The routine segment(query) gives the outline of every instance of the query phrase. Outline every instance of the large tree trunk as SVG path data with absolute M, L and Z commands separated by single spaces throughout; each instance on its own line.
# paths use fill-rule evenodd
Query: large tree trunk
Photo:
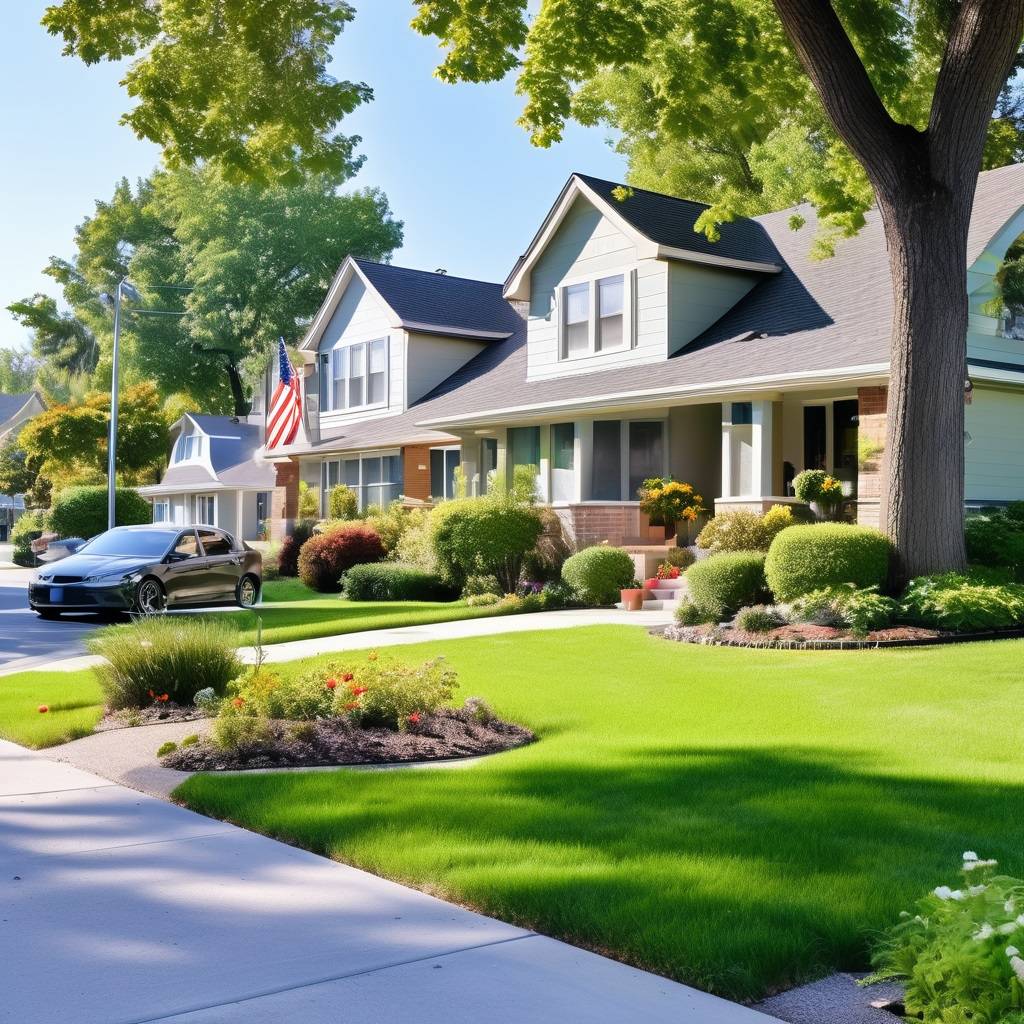
M 229 359 L 226 362 L 226 370 L 229 378 L 234 408 L 234 415 L 239 418 L 248 416 L 251 406 L 245 395 L 242 379 L 237 365 Z
M 974 188 L 966 196 L 926 187 L 891 199 L 887 197 L 879 202 L 887 242 L 894 299 L 894 312 L 890 350 L 890 373 L 881 524 L 893 540 L 897 554 L 894 575 L 895 583 L 917 575 L 965 567 L 964 528 L 964 399 L 968 305 L 966 289 L 966 239 Z

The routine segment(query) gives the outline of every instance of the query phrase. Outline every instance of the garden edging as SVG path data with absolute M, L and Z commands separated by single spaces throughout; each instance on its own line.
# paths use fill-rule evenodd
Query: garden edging
M 994 631 L 956 634 L 944 634 L 928 637 L 889 639 L 867 639 L 859 640 L 854 638 L 806 640 L 801 641 L 789 639 L 769 638 L 759 641 L 738 640 L 713 632 L 702 634 L 696 632 L 699 627 L 670 626 L 650 629 L 649 634 L 676 642 L 698 645 L 770 650 L 864 650 L 905 647 L 916 647 L 1024 638 L 1024 628 Z

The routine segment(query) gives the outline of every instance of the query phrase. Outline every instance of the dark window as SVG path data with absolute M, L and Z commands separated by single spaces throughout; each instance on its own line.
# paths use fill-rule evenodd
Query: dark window
M 837 401 L 833 405 L 833 474 L 846 485 L 843 492 L 855 496 L 858 471 L 858 401 L 854 399 Z
M 206 555 L 212 556 L 229 554 L 232 549 L 230 541 L 225 535 L 217 531 L 200 530 L 199 535 L 203 550 Z
M 461 459 L 460 449 L 445 449 L 435 448 L 430 450 L 431 495 L 435 500 L 450 499 L 455 496 L 455 469 L 460 465 Z
M 508 428 L 508 444 L 512 467 L 523 465 L 532 465 L 539 470 L 540 460 L 540 429 L 537 425 L 532 427 Z
M 496 438 L 483 438 L 481 444 L 480 489 L 480 493 L 486 493 L 489 487 L 490 477 L 489 475 L 497 469 L 498 446 Z
M 804 406 L 804 469 L 826 469 L 827 434 L 826 407 L 822 405 Z
M 594 421 L 593 429 L 592 496 L 594 500 L 621 500 L 621 421 Z
M 664 472 L 664 424 L 658 420 L 650 422 L 630 422 L 629 427 L 629 501 L 636 498 L 644 480 L 655 477 L 661 477 Z
M 734 425 L 747 425 L 752 424 L 752 402 L 733 402 L 731 408 L 731 423 Z

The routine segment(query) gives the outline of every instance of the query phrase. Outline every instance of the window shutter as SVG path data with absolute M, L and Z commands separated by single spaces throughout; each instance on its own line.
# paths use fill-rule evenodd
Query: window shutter
M 626 293 L 624 297 L 623 307 L 628 316 L 628 348 L 632 349 L 637 347 L 638 341 L 638 324 L 637 287 L 638 275 L 635 267 L 625 277 L 625 287 Z
M 556 287 L 553 291 L 551 301 L 551 309 L 549 315 L 555 322 L 556 330 L 557 359 L 564 359 L 566 355 L 566 346 L 564 316 L 562 316 L 561 287 Z

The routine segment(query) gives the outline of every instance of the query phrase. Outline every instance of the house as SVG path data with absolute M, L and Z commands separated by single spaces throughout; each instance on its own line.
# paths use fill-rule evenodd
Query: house
M 235 417 L 185 414 L 171 428 L 172 447 L 168 466 L 159 484 L 139 488 L 140 493 L 152 503 L 153 521 L 180 524 L 204 524 L 218 526 L 246 541 L 264 538 L 277 499 L 279 519 L 284 502 L 284 488 L 278 484 L 279 469 L 259 456 L 263 441 L 262 416 L 256 415 L 251 423 Z
M 0 394 L 0 444 L 27 421 L 45 410 L 46 406 L 41 396 L 35 390 L 27 392 L 11 394 Z M 14 524 L 25 508 L 24 495 L 0 495 L 0 542 L 6 542 Z
M 691 482 L 717 511 L 792 502 L 792 478 L 804 468 L 824 468 L 840 479 L 861 523 L 879 522 L 881 448 L 885 434 L 892 295 L 883 231 L 877 211 L 869 211 L 864 229 L 825 261 L 809 258 L 815 211 L 803 207 L 725 224 L 715 244 L 691 229 L 703 205 L 575 173 L 565 186 L 503 286 L 346 259 L 303 343 L 308 423 L 294 445 L 271 454 L 294 461 L 304 479 L 327 490 L 340 481 L 356 487 L 363 503 L 403 495 L 423 500 L 450 496 L 450 467 L 459 462 L 474 493 L 518 464 L 538 466 L 538 492 L 559 514 L 576 542 L 638 543 L 651 536 L 635 496 L 642 479 L 665 474 Z M 966 491 L 969 504 L 996 504 L 1024 498 L 1024 345 L 990 313 L 994 273 L 1009 244 L 1024 231 L 1024 164 L 981 174 L 969 236 L 967 288 L 971 305 L 967 372 Z M 807 222 L 801 231 L 789 227 L 795 213 Z

